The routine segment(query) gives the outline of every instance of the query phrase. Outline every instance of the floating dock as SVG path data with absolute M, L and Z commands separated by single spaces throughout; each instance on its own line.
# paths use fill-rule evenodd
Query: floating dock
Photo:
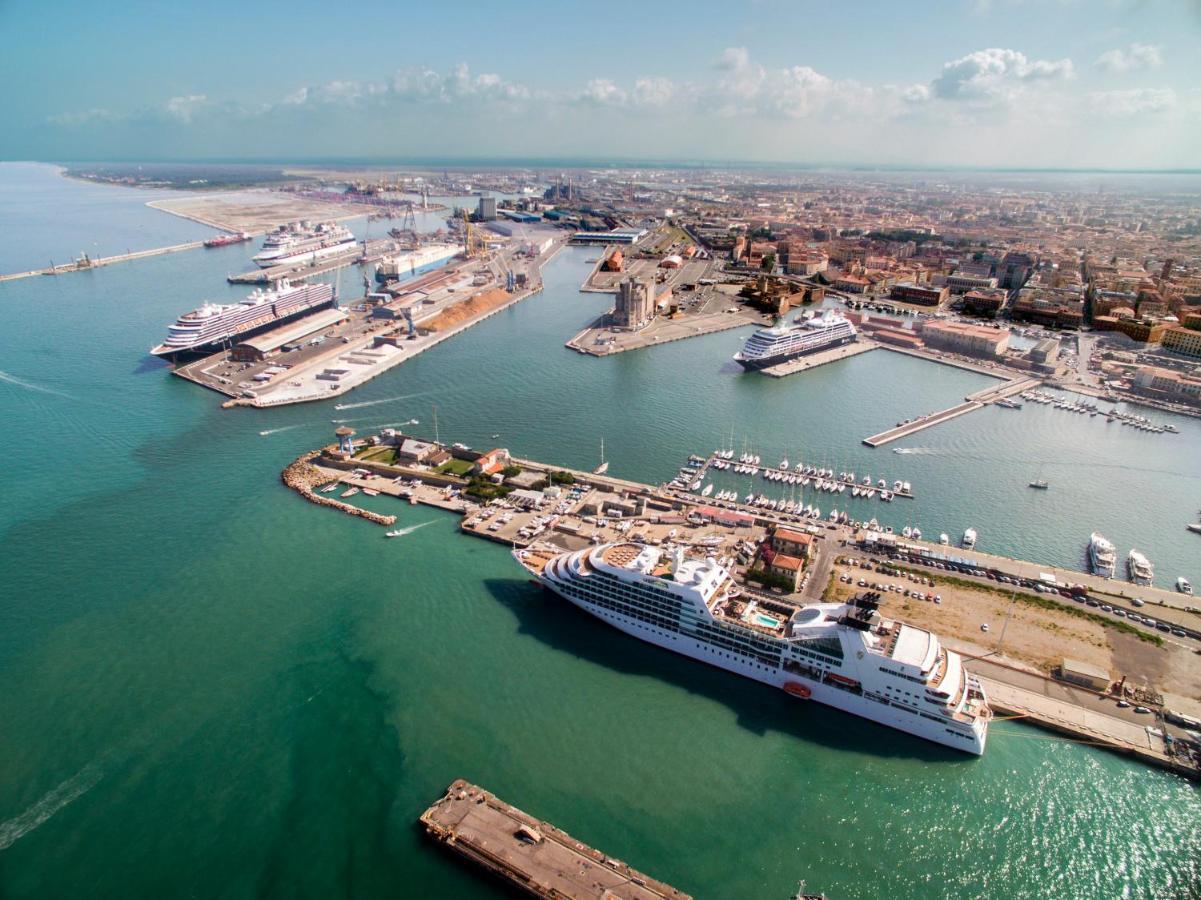
M 690 900 L 690 896 L 588 846 L 549 823 L 538 820 L 461 778 L 452 783 L 445 794 L 419 817 L 427 835 L 528 896 L 558 900 L 564 898 L 654 900 L 661 898 Z

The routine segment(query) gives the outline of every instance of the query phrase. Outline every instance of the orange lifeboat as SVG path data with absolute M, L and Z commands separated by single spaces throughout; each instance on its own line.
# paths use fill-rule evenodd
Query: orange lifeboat
M 810 688 L 803 684 L 798 682 L 790 681 L 783 684 L 783 690 L 793 696 L 803 699 L 808 699 L 812 696 Z

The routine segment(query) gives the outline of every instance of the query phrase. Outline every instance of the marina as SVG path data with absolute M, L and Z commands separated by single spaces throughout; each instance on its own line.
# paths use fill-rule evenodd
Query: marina
M 539 820 L 461 778 L 450 784 L 445 794 L 419 817 L 426 834 L 439 845 L 459 855 L 522 894 L 542 898 L 620 898 L 624 900 L 689 900 L 689 896 L 587 845 L 546 821 Z
M 587 547 L 632 541 L 667 549 L 680 545 L 711 557 L 746 558 L 764 530 L 789 528 L 789 516 L 734 503 L 725 512 L 705 505 L 705 497 L 682 500 L 675 491 L 504 456 L 535 489 L 524 489 L 488 502 L 466 494 L 476 483 L 452 474 L 448 465 L 437 471 L 417 462 L 383 464 L 369 458 L 384 455 L 391 439 L 399 449 L 413 442 L 398 435 L 384 435 L 384 441 L 369 441 L 353 454 L 354 436 L 344 429 L 338 446 L 301 457 L 289 470 L 306 472 L 305 484 L 312 486 L 335 477 L 339 483 L 374 489 L 382 494 L 459 513 L 462 531 L 530 552 L 533 559 L 549 560 L 545 553 L 584 552 Z M 814 549 L 808 570 L 828 573 L 841 559 L 836 548 L 855 546 L 868 554 L 919 565 L 929 570 L 955 568 L 987 585 L 988 579 L 1007 580 L 1030 591 L 1069 594 L 1068 587 L 1101 598 L 1126 601 L 1089 615 L 1157 642 L 1156 630 L 1201 643 L 1201 628 L 1179 594 L 1144 589 L 1148 600 L 1159 605 L 1153 614 L 1135 615 L 1128 596 L 1104 579 L 975 551 L 975 529 L 965 534 L 965 549 L 950 549 L 912 538 L 823 523 L 805 528 Z M 1101 743 L 1186 774 L 1194 773 L 1193 763 L 1182 765 L 1167 747 L 1130 741 L 1127 724 L 1119 718 L 1110 735 L 1103 729 L 1094 736 Z M 1020 715 L 1037 724 L 1046 712 L 1049 726 L 1066 733 L 1073 727 L 1059 709 L 1028 702 L 1019 705 L 1010 691 L 1011 706 L 1021 705 Z M 803 582 L 797 592 L 818 602 L 825 596 L 834 574 Z M 493 458 L 502 451 L 481 455 L 461 445 L 442 451 L 464 460 Z M 537 485 L 562 484 L 564 491 L 539 494 Z M 1030 692 L 1029 672 L 1015 678 L 1023 691 Z M 1100 609 L 1103 601 L 1089 598 L 1089 607 Z M 1089 718 L 1089 731 L 1105 720 Z M 1006 681 L 994 666 L 989 677 Z

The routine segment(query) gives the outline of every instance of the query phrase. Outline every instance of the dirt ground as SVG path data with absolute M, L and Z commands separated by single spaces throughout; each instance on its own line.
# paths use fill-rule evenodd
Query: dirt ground
M 943 583 L 935 575 L 933 587 L 920 586 L 921 591 L 941 595 L 941 605 L 908 597 L 896 592 L 883 592 L 881 611 L 885 616 L 922 627 L 938 635 L 948 646 L 974 656 L 989 651 L 1001 659 L 1048 674 L 1065 656 L 1103 667 L 1116 678 L 1124 674 L 1134 686 L 1148 685 L 1161 691 L 1170 707 L 1201 715 L 1201 657 L 1171 642 L 1161 648 L 1131 635 L 1086 620 L 1010 600 L 1010 596 Z M 838 565 L 828 600 L 844 600 L 864 589 L 856 586 L 859 579 L 913 589 L 919 587 L 904 575 L 886 576 L 876 571 L 865 572 L 859 567 Z M 855 576 L 851 586 L 836 580 L 843 573 Z M 982 632 L 981 624 L 989 624 L 989 632 Z
M 332 203 L 297 198 L 285 194 L 263 190 L 252 190 L 199 195 L 153 201 L 149 205 L 155 208 L 214 227 L 231 231 L 264 232 L 282 224 L 303 219 L 321 221 L 365 215 L 368 210 L 348 204 Z
M 450 307 L 428 321 L 422 323 L 422 328 L 434 332 L 448 330 L 470 319 L 488 312 L 512 300 L 513 296 L 503 289 L 496 288 L 478 293 L 464 302 Z

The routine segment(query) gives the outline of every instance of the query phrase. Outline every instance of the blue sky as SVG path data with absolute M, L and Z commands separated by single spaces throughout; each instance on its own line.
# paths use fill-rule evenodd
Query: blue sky
M 0 0 L 0 76 L 4 81 L 0 159 L 105 159 L 337 157 L 586 157 L 846 163 L 1144 168 L 1201 166 L 1201 4 L 1193 0 L 952 0 L 820 3 L 806 0 L 670 4 L 607 2 L 378 3 L 162 2 L 83 3 Z

